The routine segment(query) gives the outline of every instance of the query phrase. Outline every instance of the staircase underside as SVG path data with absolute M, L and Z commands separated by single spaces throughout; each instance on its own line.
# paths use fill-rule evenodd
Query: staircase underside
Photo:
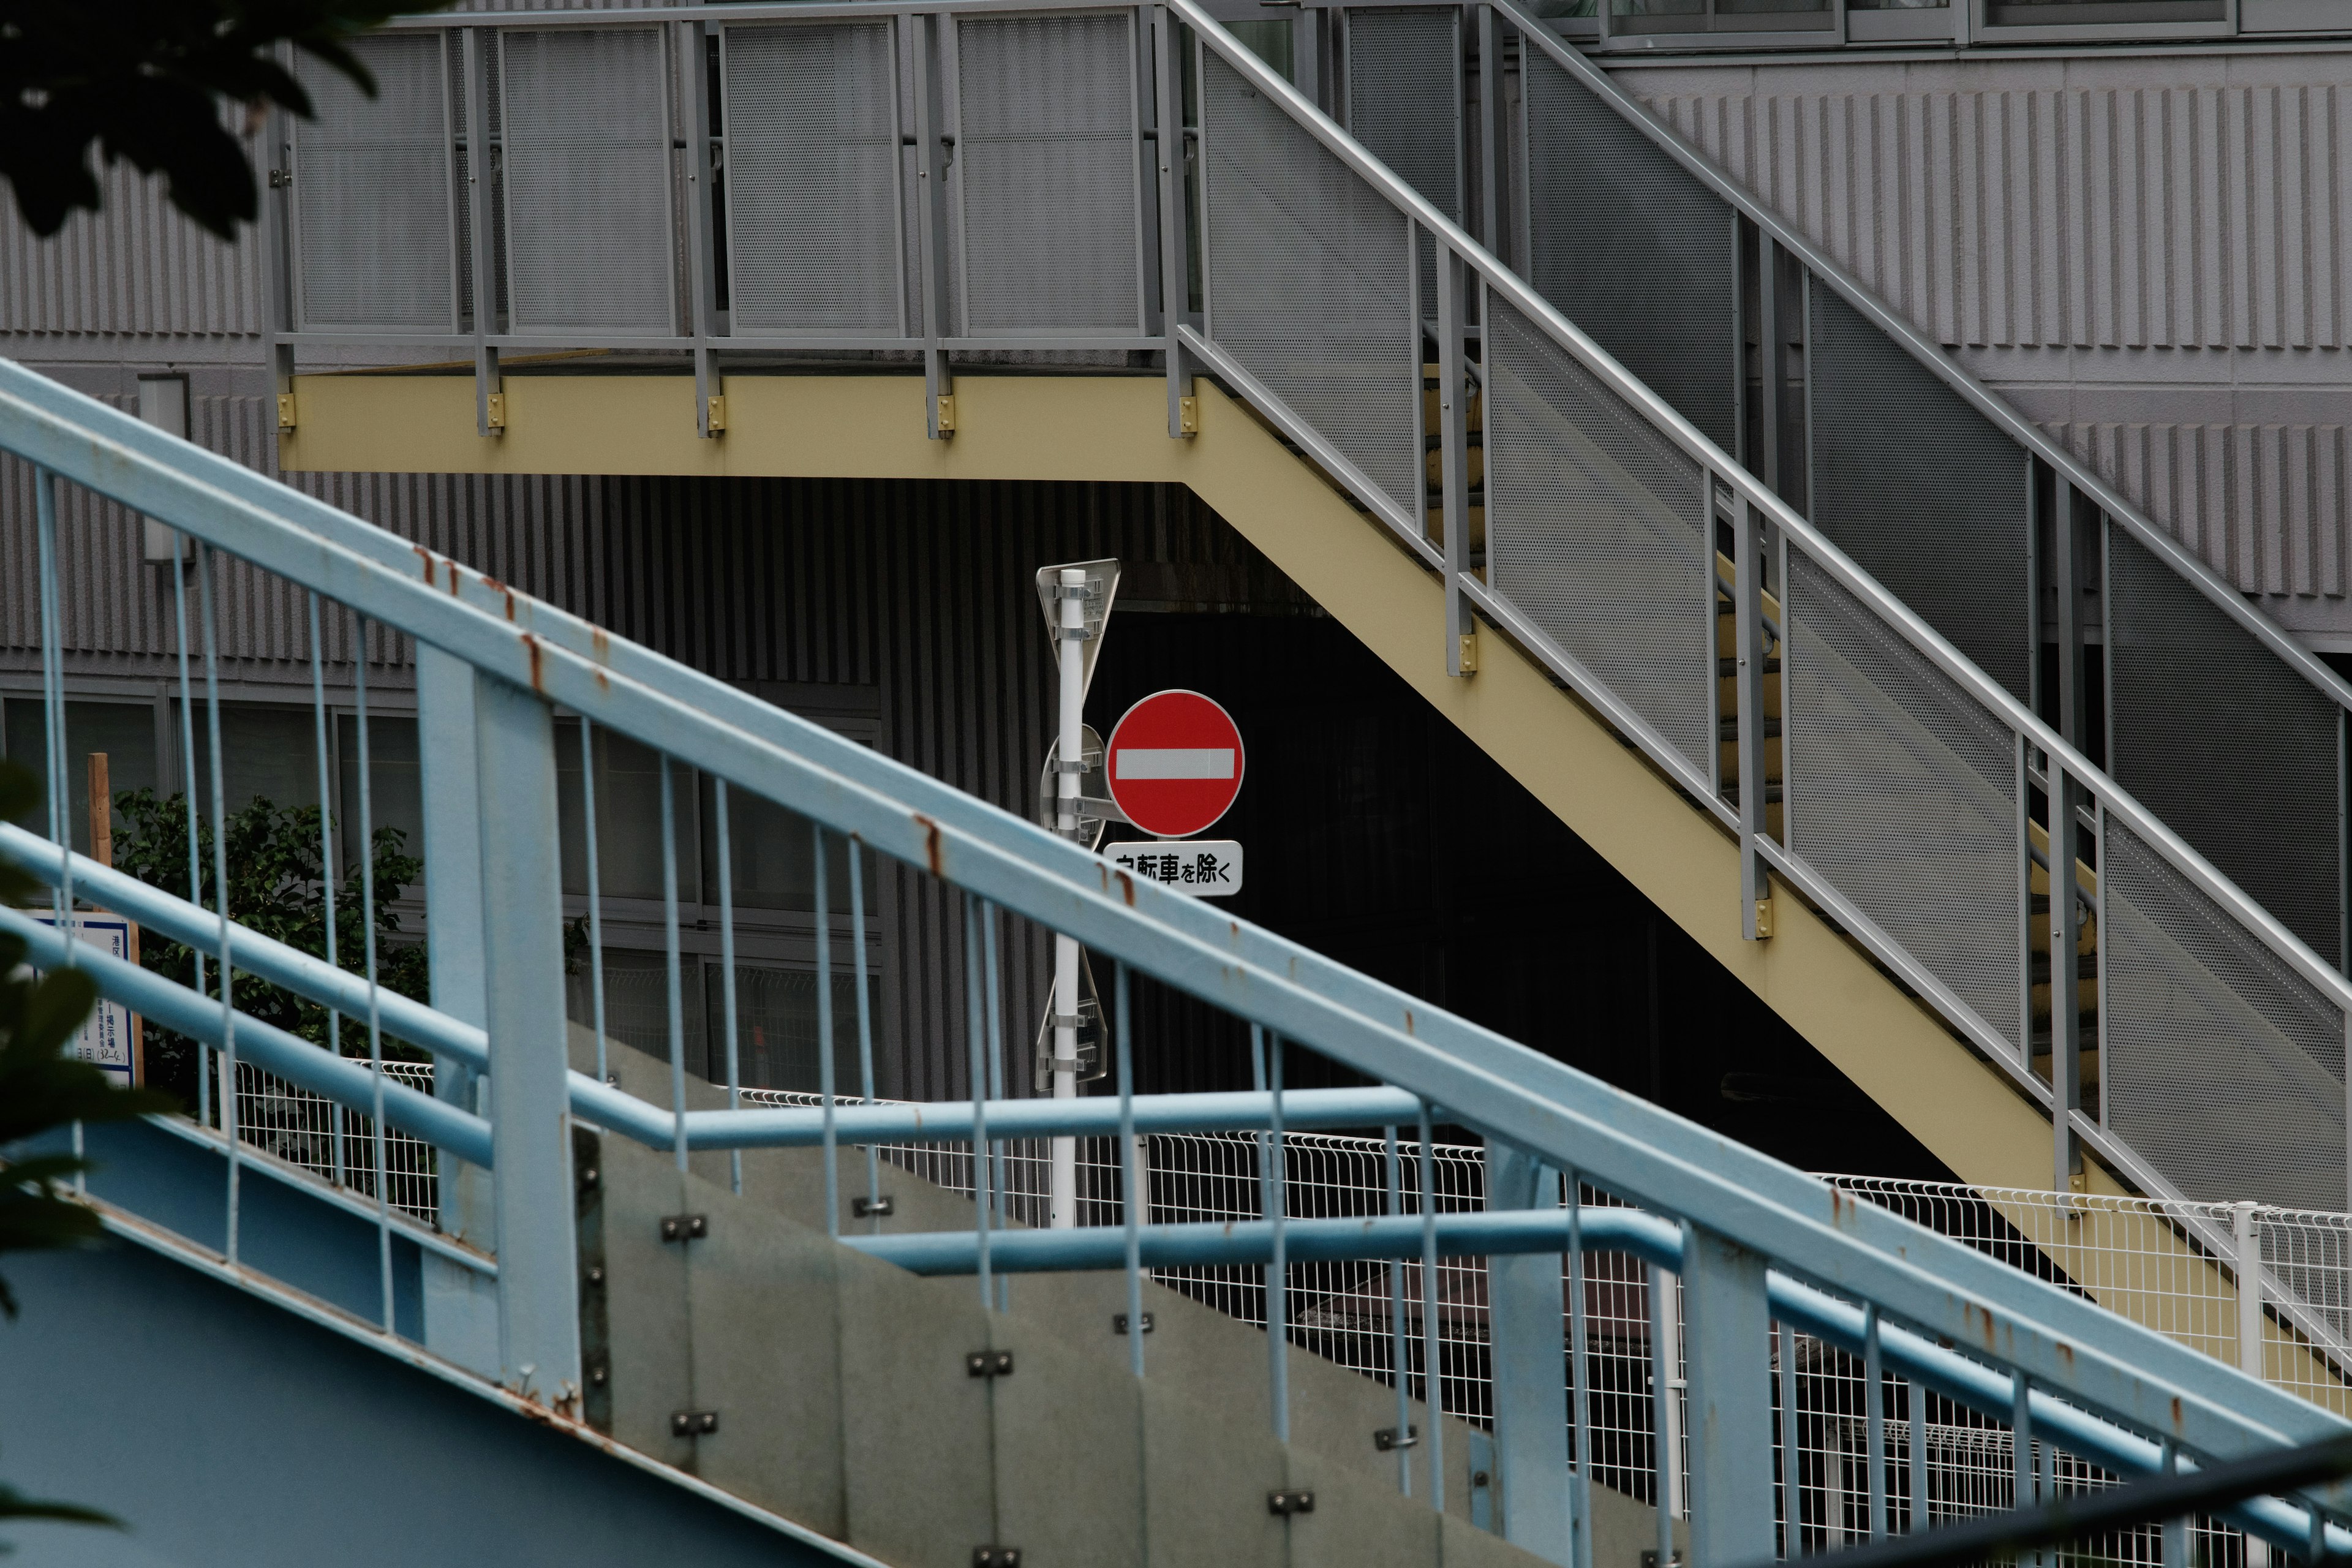
M 1159 376 L 1088 374 L 962 375 L 955 382 L 958 429 L 950 441 L 927 438 L 918 375 L 730 374 L 724 437 L 696 437 L 692 378 L 665 374 L 511 375 L 504 382 L 508 425 L 503 436 L 478 437 L 471 375 L 346 374 L 297 378 L 300 427 L 280 437 L 284 470 L 1153 482 L 1185 484 L 1486 752 L 1962 1179 L 1983 1185 L 2046 1187 L 2051 1158 L 2048 1118 L 1836 929 L 1791 894 L 1776 900 L 1775 935 L 1762 943 L 1742 940 L 1735 843 L 1534 659 L 1489 630 L 1475 679 L 1446 676 L 1440 582 L 1247 411 L 1202 380 L 1199 436 L 1181 442 L 1166 436 L 1166 385 Z M 2093 1170 L 2093 1190 L 2122 1191 L 2105 1171 Z

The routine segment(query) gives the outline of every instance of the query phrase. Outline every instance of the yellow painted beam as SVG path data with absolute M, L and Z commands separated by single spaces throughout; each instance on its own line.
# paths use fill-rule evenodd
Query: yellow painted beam
M 1474 679 L 1446 676 L 1438 581 L 1238 405 L 1200 382 L 1200 435 L 1185 441 L 1165 436 L 1165 383 L 1147 376 L 960 376 L 957 432 L 950 441 L 926 438 L 919 376 L 737 375 L 727 378 L 728 431 L 713 440 L 696 437 L 691 378 L 628 374 L 510 376 L 504 384 L 509 428 L 499 437 L 477 436 L 470 376 L 341 374 L 297 378 L 298 428 L 280 437 L 285 469 L 1176 482 L 1191 488 L 1965 1181 L 1997 1186 L 2045 1187 L 2052 1149 L 2047 1118 L 1792 894 L 1776 900 L 1776 935 L 1760 944 L 1741 939 L 1735 846 L 1721 829 L 1529 658 L 1490 632 Z

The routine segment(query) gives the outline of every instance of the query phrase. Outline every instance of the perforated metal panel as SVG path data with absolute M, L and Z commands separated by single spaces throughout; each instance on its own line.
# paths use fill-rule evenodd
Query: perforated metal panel
M 1809 331 L 1812 521 L 1864 568 L 2021 700 L 2031 697 L 2029 468 L 2023 450 L 1833 291 L 1815 281 L 1811 285 Z
M 518 332 L 572 328 L 665 334 L 677 331 L 677 235 L 671 216 L 672 157 L 665 49 L 657 29 L 576 29 L 500 34 L 503 158 L 511 328 Z
M 1347 12 L 1347 126 L 1359 141 L 1447 216 L 1464 220 L 1461 11 L 1376 8 Z M 1421 308 L 1425 320 L 1436 318 L 1434 244 L 1424 237 L 1421 245 Z
M 2107 574 L 2110 770 L 2131 795 L 2328 961 L 2340 963 L 2342 874 L 2337 712 L 2334 703 L 2122 529 L 2110 524 Z
M 2343 1014 L 2170 867 L 2132 829 L 2110 819 L 2104 833 L 2102 953 L 2105 975 L 2101 1012 L 2106 1122 L 2190 1198 L 2340 1210 L 2347 1201 Z
M 1418 416 L 1421 369 L 1405 218 L 1391 205 L 1220 60 L 1202 58 L 1202 173 L 1207 317 L 1212 336 L 1409 517 L 1421 510 Z
M 961 20 L 955 25 L 961 121 L 956 156 L 963 240 L 961 268 L 966 332 L 1141 331 L 1143 326 L 1140 145 L 1131 16 L 1121 13 Z
M 1484 430 L 1489 585 L 1642 716 L 1705 778 L 1708 771 L 1711 682 L 1715 679 L 1711 552 L 1704 530 L 1706 509 L 1702 470 L 1638 413 L 1559 350 L 1511 305 L 1491 300 Z
M 1784 672 L 1784 763 L 1790 847 L 2021 1056 L 2024 973 L 2017 754 L 2011 732 L 1793 545 L 1790 551 Z
M 792 331 L 896 335 L 904 332 L 898 181 L 900 155 L 893 24 L 882 21 L 730 27 L 723 30 L 727 225 L 732 325 L 739 333 Z
M 1738 368 L 1733 216 L 1729 207 L 1556 63 L 1531 48 L 1521 55 L 1527 131 L 1530 258 L 1527 276 L 1549 300 L 1727 452 L 1738 450 L 1735 387 Z
M 375 98 L 365 97 L 341 74 L 299 56 L 300 77 L 319 112 L 314 120 L 295 119 L 294 225 L 298 252 L 295 310 L 299 329 L 347 328 L 447 331 L 458 327 L 447 73 L 441 35 L 414 33 L 360 37 L 349 45 L 379 83 Z

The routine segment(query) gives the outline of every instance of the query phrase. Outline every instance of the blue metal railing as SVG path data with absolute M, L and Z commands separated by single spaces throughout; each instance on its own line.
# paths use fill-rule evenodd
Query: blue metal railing
M 2127 1474 L 2156 1470 L 2168 1442 L 2206 1463 L 2340 1433 L 2340 1419 L 2080 1300 L 1307 951 L 1115 870 L 1052 834 L 195 448 L 15 366 L 0 364 L 0 446 L 37 464 L 42 488 L 70 482 L 111 498 L 436 649 L 463 670 L 463 682 L 420 677 L 420 710 L 469 706 L 478 766 L 436 776 L 478 825 L 485 1018 L 472 1024 L 263 939 L 224 916 L 99 868 L 20 829 L 0 830 L 0 856 L 180 939 L 207 938 L 218 963 L 372 1022 L 372 1054 L 389 1035 L 489 1074 L 489 1103 L 478 1111 L 422 1095 L 234 1010 L 234 984 L 213 995 L 69 945 L 29 916 L 0 912 L 42 963 L 85 963 L 104 991 L 160 1023 L 434 1142 L 452 1158 L 497 1170 L 499 1332 L 506 1383 L 559 1408 L 577 1394 L 580 1361 L 567 1122 L 576 1119 L 672 1152 L 924 1138 L 970 1139 L 980 1160 L 971 1231 L 847 1240 L 923 1272 L 1006 1272 L 1213 1261 L 1278 1267 L 1285 1258 L 1398 1258 L 1629 1250 L 1683 1276 L 1689 1310 L 1694 1549 L 1709 1564 L 1772 1549 L 1769 1325 L 1776 1320 L 1881 1355 L 1891 1369 Z M 1117 963 L 1114 996 L 1142 973 L 1246 1022 L 1269 1047 L 1263 1093 L 1138 1097 L 1124 1068 L 1116 1100 L 1002 1100 L 1002 1043 L 974 1026 L 973 1100 L 959 1106 L 666 1111 L 568 1068 L 562 1018 L 554 704 L 726 783 L 941 884 L 977 907 L 965 983 L 976 1018 L 994 1017 L 996 910 L 1068 933 Z M 1006 1138 L 1171 1129 L 1420 1125 L 1442 1118 L 1639 1206 L 1331 1221 L 1282 1215 L 1227 1227 L 1155 1224 L 1130 1206 L 1117 1231 L 1007 1231 L 990 1199 L 989 1146 Z M 1285 1045 L 1313 1050 L 1384 1087 L 1354 1090 L 1286 1090 L 1275 1064 Z M 2309 1515 L 2273 1499 L 2238 1516 L 2282 1545 L 2308 1542 Z M 1565 1451 L 1563 1433 L 1504 1429 L 1497 1443 Z M 677 1007 L 671 1006 L 672 1072 L 683 1074 Z M 48 734 L 61 748 L 67 714 L 54 705 Z

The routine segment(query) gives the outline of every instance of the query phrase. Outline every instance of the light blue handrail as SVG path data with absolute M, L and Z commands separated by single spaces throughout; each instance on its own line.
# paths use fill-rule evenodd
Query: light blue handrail
M 2340 1419 L 2112 1314 L 1495 1035 L 1153 886 L 1127 882 L 1102 861 L 1013 816 L 747 698 L 704 705 L 714 682 L 567 618 L 341 514 L 315 527 L 326 508 L 12 365 L 0 364 L 0 446 L 455 655 L 495 679 L 527 689 L 878 849 L 1391 1086 L 1349 1103 L 1345 1115 L 1373 1124 L 1396 1121 L 1404 1100 L 1443 1106 L 1444 1115 L 1767 1258 L 1789 1279 L 1875 1306 L 1921 1339 L 1974 1345 L 2061 1403 L 2131 1433 L 2168 1435 L 2213 1459 L 2343 1432 Z M 201 1036 L 209 1002 L 140 971 L 91 962 L 101 985 L 144 1012 Z M 308 1052 L 319 1090 L 336 1100 L 376 1092 L 372 1075 L 240 1023 L 239 1049 L 274 1072 Z M 704 1147 L 805 1141 L 801 1112 L 692 1112 L 685 1125 Z M 579 1114 L 609 1125 L 670 1117 L 593 1083 Z M 478 1117 L 446 1107 L 436 1141 L 489 1163 Z M 461 1032 L 418 1010 L 407 1026 L 455 1044 Z M 954 1122 L 939 1108 L 920 1135 L 954 1137 Z M 1285 1095 L 1284 1121 L 1297 1127 L 1306 1092 Z M 840 1136 L 856 1138 L 846 1106 L 835 1112 Z M 1144 1096 L 1134 1102 L 1139 1127 L 1158 1112 Z M 325 977 L 289 963 L 282 973 L 316 984 Z M 1006 1231 L 993 1247 L 1029 1246 Z M 1143 1228 L 1149 1258 L 1159 1227 Z

